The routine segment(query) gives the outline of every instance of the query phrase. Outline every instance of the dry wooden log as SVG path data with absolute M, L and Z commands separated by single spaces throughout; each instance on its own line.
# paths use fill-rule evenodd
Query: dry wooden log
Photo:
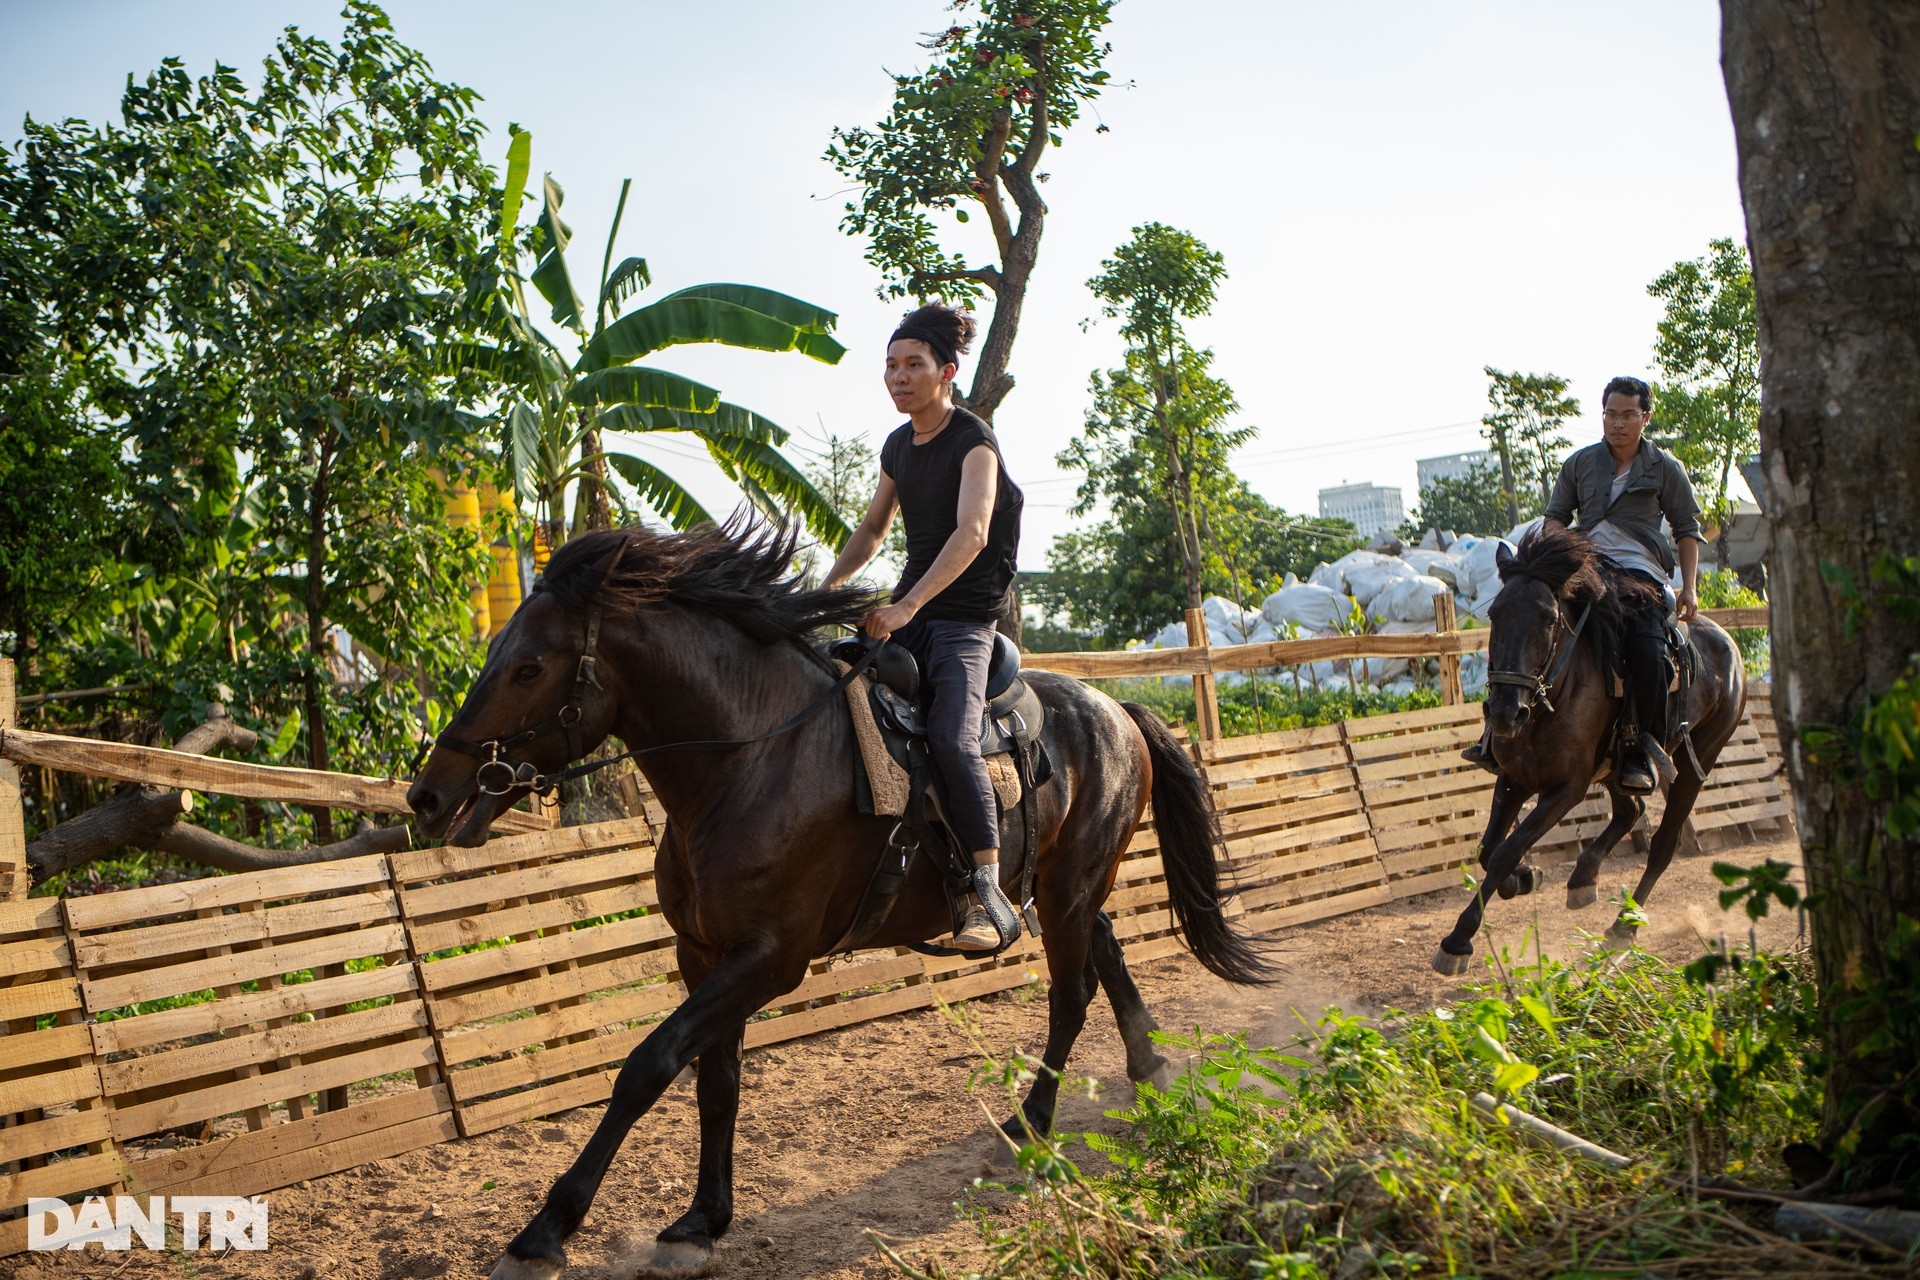
M 1772 1227 L 1777 1233 L 1801 1240 L 1853 1237 L 1865 1237 L 1903 1252 L 1910 1251 L 1920 1239 L 1920 1213 L 1892 1208 L 1874 1208 L 1830 1203 L 1807 1202 L 1782 1204 L 1776 1211 Z
M 368 828 L 344 840 L 317 847 L 289 850 L 259 849 L 179 821 L 192 807 L 192 792 L 141 783 L 126 783 L 101 803 L 28 842 L 27 853 L 33 884 L 129 847 L 152 849 L 227 871 L 260 870 L 404 849 L 411 843 L 408 827 Z M 259 736 L 226 717 L 224 709 L 213 703 L 208 720 L 183 735 L 172 751 L 185 755 L 201 755 L 224 746 L 244 751 L 254 748 Z

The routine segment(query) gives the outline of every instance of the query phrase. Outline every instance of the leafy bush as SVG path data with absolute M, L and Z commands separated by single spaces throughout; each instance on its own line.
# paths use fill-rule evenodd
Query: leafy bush
M 1741 584 L 1736 574 L 1730 569 L 1702 570 L 1699 575 L 1697 595 L 1702 609 L 1761 607 L 1767 603 L 1759 594 Z M 1728 630 L 1740 651 L 1750 679 L 1765 678 L 1771 671 L 1771 653 L 1768 629 L 1763 627 L 1737 627 Z
M 1217 687 L 1222 726 L 1228 737 L 1323 725 L 1360 717 L 1438 706 L 1441 700 L 1438 690 L 1419 686 L 1407 694 L 1362 687 L 1356 692 L 1340 682 L 1316 691 L 1297 692 L 1264 678 Z M 1169 723 L 1185 723 L 1190 733 L 1198 733 L 1192 686 L 1146 677 L 1088 681 L 1114 698 L 1143 704 Z
M 1699 1195 L 1697 1180 L 1727 1174 L 1761 1186 L 1784 1181 L 1770 1153 L 1813 1132 L 1820 1108 L 1810 968 L 1804 955 L 1718 954 L 1685 970 L 1638 951 L 1565 963 L 1492 957 L 1492 979 L 1459 1001 L 1419 1016 L 1391 1012 L 1381 1024 L 1333 1010 L 1290 1052 L 1252 1047 L 1243 1036 L 1162 1037 L 1192 1056 L 1191 1067 L 1164 1093 L 1140 1085 L 1122 1136 L 1075 1135 L 1022 1148 L 1019 1180 L 1000 1188 L 1022 1196 L 1021 1212 L 993 1217 L 973 1202 L 991 1262 L 968 1261 L 963 1272 L 984 1278 L 1076 1276 L 1329 1280 L 1334 1277 L 1461 1275 L 1495 1277 L 1907 1275 L 1899 1259 L 1852 1244 L 1791 1244 L 1755 1229 L 1755 1209 Z M 1635 1159 L 1624 1172 L 1521 1143 L 1513 1128 L 1469 1102 L 1481 1093 L 1504 1095 L 1521 1108 Z M 963 1273 L 936 1259 L 919 1267 L 882 1245 L 903 1273 L 942 1280 Z M 1077 1143 L 1110 1161 L 1110 1171 L 1088 1174 L 1066 1152 Z M 1010 1091 L 1026 1073 L 1009 1069 L 1000 1078 Z

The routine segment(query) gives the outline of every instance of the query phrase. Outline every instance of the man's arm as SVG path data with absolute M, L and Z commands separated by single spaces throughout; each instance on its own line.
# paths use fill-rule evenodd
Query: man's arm
M 1691 621 L 1698 613 L 1697 586 L 1698 570 L 1701 542 L 1696 536 L 1677 540 L 1678 560 L 1682 576 L 1682 586 L 1676 598 L 1676 613 L 1681 621 Z
M 1573 476 L 1574 459 L 1579 456 L 1577 452 L 1564 460 L 1557 476 L 1552 495 L 1543 513 L 1545 523 L 1566 527 L 1571 523 L 1577 502 L 1577 486 Z
M 966 569 L 987 543 L 998 476 L 998 460 L 992 448 L 984 444 L 972 448 L 963 461 L 956 527 L 928 570 L 901 599 L 871 613 L 861 626 L 870 635 L 884 638 L 910 621 L 924 605 L 951 584 Z
M 886 535 L 898 506 L 897 490 L 891 477 L 882 470 L 875 494 L 862 521 L 853 532 L 828 574 L 825 586 L 830 587 L 838 586 L 868 564 Z
M 1697 589 L 1701 536 L 1699 507 L 1684 467 L 1669 454 L 1661 487 L 1661 508 L 1675 542 L 1683 582 L 1676 603 L 1677 616 L 1689 622 L 1698 612 Z

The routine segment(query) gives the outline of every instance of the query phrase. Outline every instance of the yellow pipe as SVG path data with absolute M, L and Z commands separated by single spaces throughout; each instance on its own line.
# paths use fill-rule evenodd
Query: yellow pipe
M 449 526 L 456 529 L 482 529 L 479 496 L 473 488 L 459 481 L 448 482 L 442 474 L 441 482 L 445 498 L 445 517 Z M 491 634 L 491 616 L 488 584 L 483 582 L 470 588 L 471 627 L 474 635 L 484 638 Z
M 488 580 L 487 589 L 490 617 L 494 630 L 504 628 L 511 619 L 522 599 L 522 591 L 519 562 L 510 538 L 503 536 L 491 544 L 492 568 Z M 489 519 L 499 512 L 514 513 L 515 507 L 511 493 L 501 494 L 492 484 L 483 484 L 479 492 L 479 508 L 483 518 Z

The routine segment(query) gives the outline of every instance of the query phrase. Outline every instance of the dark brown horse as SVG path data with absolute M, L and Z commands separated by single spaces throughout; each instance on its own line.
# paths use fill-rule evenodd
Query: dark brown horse
M 660 751 L 640 764 L 669 817 L 655 864 L 661 908 L 674 929 L 688 998 L 639 1045 L 620 1070 L 600 1126 L 492 1273 L 496 1280 L 553 1277 L 627 1131 L 695 1059 L 701 1137 L 698 1182 L 689 1211 L 660 1234 L 650 1271 L 683 1276 L 705 1269 L 732 1216 L 732 1158 L 744 1020 L 803 981 L 809 965 L 846 932 L 893 823 L 858 812 L 854 797 L 855 734 L 837 694 L 794 730 L 733 751 Z M 791 575 L 792 534 L 710 527 L 672 536 L 634 528 L 585 535 L 566 544 L 492 648 L 480 676 L 408 794 L 421 830 L 467 846 L 485 842 L 490 821 L 526 789 L 477 785 L 472 743 L 504 743 L 522 782 L 617 736 L 632 750 L 695 740 L 751 739 L 832 691 L 836 671 L 808 642 L 818 627 L 856 622 L 874 602 L 864 590 L 816 590 Z M 1098 982 L 1115 1008 L 1133 1080 L 1166 1079 L 1167 1065 L 1149 1039 L 1154 1029 L 1102 905 L 1150 796 L 1176 924 L 1186 944 L 1209 970 L 1235 983 L 1270 980 L 1267 964 L 1222 916 L 1217 824 L 1204 782 L 1174 736 L 1146 708 L 1117 702 L 1071 679 L 1038 672 L 1027 677 L 1047 708 L 1044 740 L 1055 774 L 1039 795 L 1036 901 L 1051 978 L 1045 1064 L 1008 1132 L 1050 1128 L 1062 1071 Z M 944 933 L 951 922 L 938 870 L 922 857 L 873 947 L 922 942 Z M 590 629 L 598 634 L 592 682 L 579 678 Z M 1004 871 L 1010 884 L 1021 872 L 1017 852 Z M 1004 848 L 1020 851 L 1023 839 L 1009 831 Z
M 1451 934 L 1443 939 L 1432 961 L 1436 971 L 1454 976 L 1467 970 L 1488 895 L 1532 892 L 1537 877 L 1524 855 L 1585 796 L 1591 783 L 1604 778 L 1613 803 L 1611 821 L 1580 855 L 1568 883 L 1568 907 L 1581 908 L 1596 902 L 1600 864 L 1645 811 L 1643 800 L 1618 788 L 1612 769 L 1615 726 L 1623 702 L 1610 690 L 1629 609 L 1652 603 L 1661 590 L 1645 579 L 1608 566 L 1583 535 L 1545 524 L 1525 537 L 1514 553 L 1501 547 L 1497 559 L 1503 586 L 1490 612 L 1489 670 L 1518 678 L 1491 684 L 1486 708 L 1498 776 L 1479 858 L 1485 874 Z M 1695 676 L 1672 716 L 1665 751 L 1675 764 L 1664 813 L 1633 899 L 1643 906 L 1668 865 L 1708 772 L 1741 720 L 1746 694 L 1744 663 L 1729 635 L 1712 621 L 1697 617 L 1689 626 Z M 1615 944 L 1630 941 L 1636 926 L 1624 911 L 1608 931 Z M 1520 809 L 1532 797 L 1538 797 L 1532 810 L 1515 826 Z

